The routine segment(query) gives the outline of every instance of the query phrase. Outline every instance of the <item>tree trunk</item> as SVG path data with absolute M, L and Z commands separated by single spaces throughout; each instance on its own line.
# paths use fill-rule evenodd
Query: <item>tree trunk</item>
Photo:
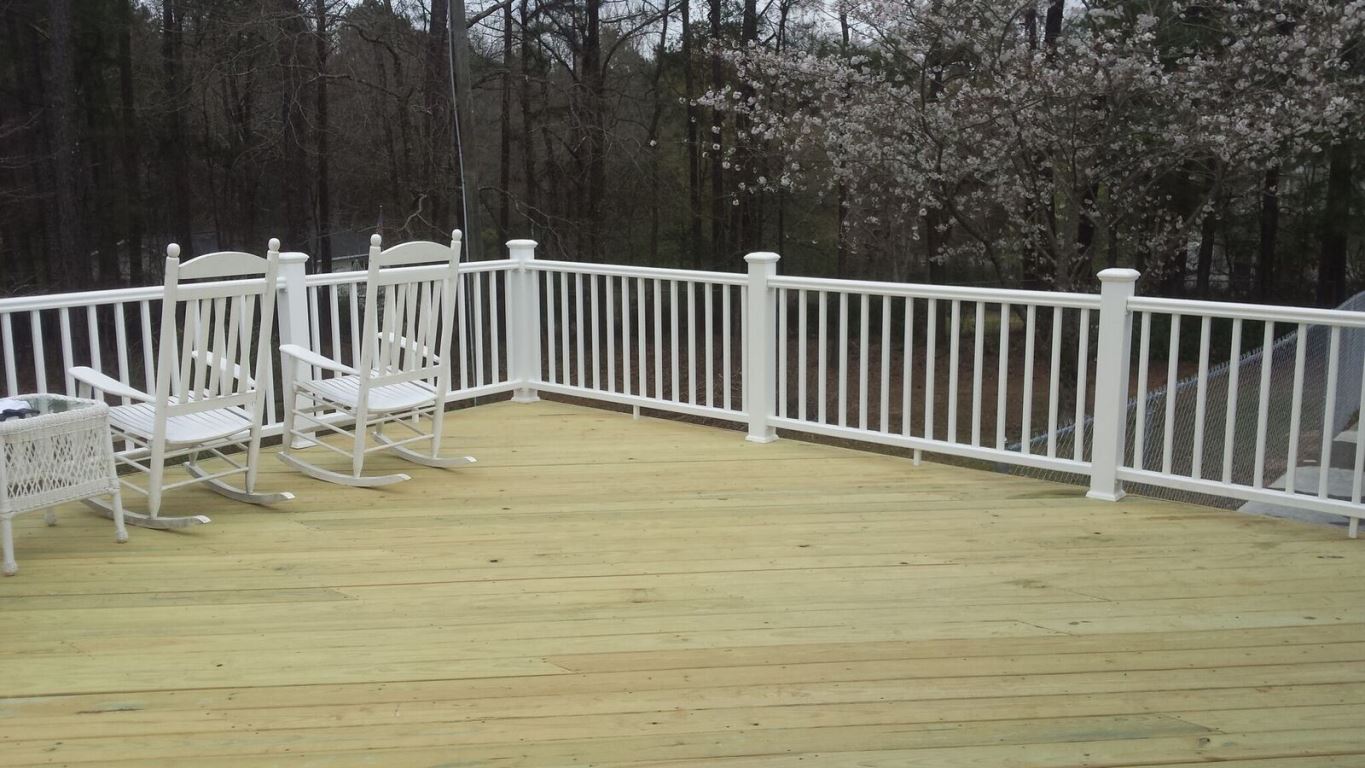
M 479 188 L 473 160 L 472 121 L 473 107 L 465 1 L 455 0 L 450 6 L 448 52 L 452 56 L 455 69 L 456 113 L 451 121 L 457 141 L 455 148 L 464 234 L 464 246 L 469 260 L 481 259 L 482 245 L 479 204 Z M 449 236 L 450 224 L 448 220 L 438 223 L 445 238 Z
M 512 135 L 511 122 L 513 61 L 512 8 L 510 2 L 503 6 L 502 25 L 503 48 L 502 52 L 501 105 L 499 125 L 500 142 L 499 147 L 499 171 L 500 199 L 498 223 L 501 241 L 510 239 L 511 185 L 511 149 Z
M 315 45 L 317 84 L 314 127 L 317 156 L 316 218 L 317 226 L 317 246 L 321 272 L 333 272 L 333 255 L 332 251 L 329 170 L 330 163 L 327 65 L 329 56 L 326 8 L 326 0 L 315 0 Z
M 652 84 L 653 104 L 648 134 L 648 148 L 650 160 L 650 263 L 657 266 L 659 255 L 660 221 L 660 148 L 658 136 L 664 103 L 660 87 L 664 68 L 665 52 L 668 38 L 670 11 L 669 0 L 664 0 L 662 11 L 661 29 Z
M 1279 202 L 1278 191 L 1280 167 L 1276 165 L 1267 170 L 1263 180 L 1261 204 L 1259 252 L 1256 271 L 1259 295 L 1262 301 L 1269 301 L 1274 296 L 1276 276 L 1276 254 L 1279 223 Z
M 162 29 L 162 67 L 167 100 L 166 149 L 164 156 L 168 164 L 167 172 L 172 196 L 170 202 L 172 231 L 181 248 L 182 259 L 188 259 L 195 254 L 193 238 L 187 143 L 183 115 L 188 108 L 181 80 L 183 73 L 183 61 L 181 35 L 183 29 L 178 0 L 163 0 Z
M 1216 209 L 1212 208 L 1204 214 L 1201 224 L 1201 238 L 1198 253 L 1196 280 L 1196 287 L 1197 295 L 1202 298 L 1209 298 L 1211 273 L 1216 236 L 1219 217 Z
M 602 256 L 601 232 L 602 202 L 605 180 L 605 156 L 606 152 L 604 104 L 605 76 L 601 54 L 601 27 L 600 20 L 601 0 L 585 0 L 585 26 L 583 40 L 582 77 L 585 90 L 584 118 L 587 132 L 587 190 L 585 216 L 587 226 L 586 255 L 589 261 L 599 261 Z
M 695 100 L 694 64 L 691 40 L 690 0 L 681 0 L 680 11 L 682 30 L 682 56 L 684 71 L 684 97 L 686 101 L 686 133 L 688 188 L 688 232 L 686 246 L 692 265 L 696 268 L 702 267 L 702 244 L 701 199 L 702 195 L 700 172 L 699 115 Z
M 1045 17 L 1044 42 L 1049 54 L 1052 55 L 1055 51 L 1057 41 L 1060 36 L 1064 12 L 1064 0 L 1049 0 L 1049 5 Z
M 23 23 L 17 10 L 5 13 L 7 45 L 13 57 L 18 98 L 0 102 L 0 113 L 14 110 L 15 124 L 29 126 L 18 133 L 15 149 L 27 160 L 11 167 L 15 187 L 28 199 L 8 204 L 6 209 L 13 214 L 12 224 L 19 234 L 11 243 L 16 249 L 14 260 L 5 266 L 4 281 L 6 286 L 21 284 L 28 278 L 41 283 L 49 267 L 47 257 L 53 246 L 51 238 L 51 211 L 47 203 L 52 179 L 49 119 L 42 107 L 44 103 L 41 51 L 38 32 L 33 24 Z
M 729 255 L 726 240 L 724 185 L 723 130 L 724 119 L 721 110 L 713 108 L 711 112 L 712 120 L 709 147 L 711 154 L 711 229 L 711 257 L 713 266 L 723 263 Z M 722 36 L 722 0 L 710 0 L 709 20 L 712 45 L 718 45 Z M 722 62 L 718 51 L 713 51 L 710 58 L 711 70 L 711 83 L 713 91 L 721 92 L 725 86 Z
M 451 104 L 449 94 L 450 77 L 448 55 L 451 47 L 448 39 L 450 0 L 432 0 L 426 44 L 424 81 L 424 101 L 425 167 L 419 172 L 424 180 L 421 191 L 427 198 L 430 208 L 429 233 L 433 236 L 444 231 L 448 237 L 450 227 L 449 198 L 448 189 L 454 175 Z
M 758 230 L 758 211 L 762 204 L 761 192 L 756 188 L 758 153 L 753 146 L 754 139 L 749 132 L 750 120 L 741 111 L 736 118 L 736 158 L 741 167 L 738 174 L 744 188 L 737 192 L 737 224 L 739 249 L 743 254 L 759 249 L 761 234 Z M 744 0 L 742 16 L 740 44 L 745 49 L 758 41 L 758 16 L 756 0 Z M 754 94 L 753 86 L 746 80 L 740 84 L 741 99 L 746 103 Z
M 1337 306 L 1345 300 L 1346 258 L 1351 210 L 1353 150 L 1351 144 L 1344 140 L 1333 145 L 1330 150 L 1326 198 L 1323 214 L 1323 233 L 1318 272 L 1316 299 L 1319 306 Z
M 842 180 L 837 183 L 836 190 L 836 218 L 837 222 L 836 239 L 836 278 L 846 278 L 848 247 L 846 234 L 846 223 L 848 203 L 846 188 Z M 841 54 L 846 58 L 848 54 L 850 35 L 848 16 L 846 11 L 839 12 L 839 21 L 841 36 Z
M 280 22 L 285 38 L 280 51 L 280 66 L 283 72 L 283 87 L 279 93 L 280 127 L 279 143 L 283 154 L 280 173 L 283 199 L 283 241 L 295 247 L 310 241 L 316 230 L 309 226 L 317 220 L 312 202 L 315 192 L 309 160 L 313 138 L 309 125 L 316 115 L 310 115 L 299 95 L 307 91 L 306 77 L 309 67 L 316 63 L 306 59 L 308 47 L 296 43 L 306 43 L 310 35 L 306 15 L 288 16 Z M 224 184 L 230 196 L 238 181 L 229 173 Z M 217 231 L 235 230 L 236 222 L 230 217 L 225 227 L 221 223 Z M 216 216 L 226 211 L 229 206 L 219 204 L 211 206 Z M 321 259 L 313 259 L 308 266 L 315 271 L 321 268 Z
M 49 80 L 46 89 L 53 147 L 54 193 L 53 198 L 51 256 L 53 264 L 70 279 L 78 284 L 89 283 L 93 265 L 86 263 L 89 255 L 86 223 L 82 214 L 82 166 L 73 64 L 73 11 L 71 0 L 50 0 Z
M 779 254 L 786 258 L 786 219 L 785 215 L 786 203 L 786 186 L 778 186 L 777 196 L 776 245 Z M 779 6 L 779 18 L 776 36 L 776 49 L 779 56 L 786 51 L 786 28 L 792 3 L 791 0 L 783 0 Z M 783 111 L 787 108 L 787 98 L 785 92 L 780 98 Z
M 525 181 L 525 202 L 528 212 L 528 220 L 534 225 L 533 217 L 539 208 L 538 180 L 536 174 L 536 156 L 532 129 L 533 125 L 530 96 L 531 81 L 529 66 L 531 50 L 531 34 L 528 28 L 530 17 L 527 0 L 521 0 L 519 13 L 521 30 L 520 53 L 521 89 L 520 88 L 521 134 Z M 534 235 L 534 230 L 528 236 Z
M 1097 271 L 1094 264 L 1095 238 L 1097 230 L 1093 214 L 1098 194 L 1098 184 L 1088 184 L 1083 195 L 1077 220 L 1076 237 L 1076 261 L 1071 272 L 1070 285 L 1082 284 L 1092 279 Z
M 124 191 L 122 199 L 122 213 L 126 254 L 129 266 L 128 281 L 130 285 L 142 285 L 144 278 L 144 213 L 141 174 L 140 137 L 138 133 L 131 57 L 134 0 L 122 0 L 119 7 L 120 21 L 120 32 L 118 48 L 118 64 L 120 80 L 120 123 L 121 161 L 124 180 Z

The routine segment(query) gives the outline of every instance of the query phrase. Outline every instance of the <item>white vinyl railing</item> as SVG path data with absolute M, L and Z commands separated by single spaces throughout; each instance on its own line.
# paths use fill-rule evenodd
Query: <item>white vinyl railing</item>
M 742 422 L 747 420 L 743 398 L 745 380 L 746 280 L 737 274 L 555 262 L 531 262 L 533 288 L 532 305 L 542 313 L 537 340 L 543 353 L 532 372 L 532 389 Z
M 1346 429 L 1365 409 L 1365 313 L 1355 312 L 1135 297 L 1126 302 L 1139 330 L 1132 351 L 1138 389 L 1131 419 L 1132 436 L 1116 472 L 1117 479 L 1352 517 L 1352 529 L 1362 513 L 1362 479 L 1365 475 L 1365 452 L 1357 440 L 1340 441 Z M 1148 393 L 1148 363 L 1160 349 L 1168 360 L 1179 359 L 1184 344 L 1198 350 L 1192 400 L 1178 397 L 1174 366 L 1169 367 L 1166 384 L 1157 394 Z M 1182 431 L 1189 434 L 1188 445 L 1178 437 Z
M 1365 408 L 1365 313 L 1137 297 L 1132 270 L 1104 270 L 1099 295 L 971 288 L 778 276 L 776 253 L 750 253 L 745 274 L 535 260 L 533 241 L 510 241 L 508 259 L 462 264 L 462 299 L 449 402 L 505 392 L 528 402 L 540 391 L 743 423 L 752 442 L 769 442 L 782 429 L 925 451 L 1088 477 L 1090 497 L 1115 500 L 1127 482 L 1345 515 L 1354 537 L 1361 517 L 1365 448 L 1338 441 Z M 6 393 L 76 390 L 67 369 L 86 364 L 139 387 L 154 383 L 153 326 L 162 290 L 158 287 L 0 299 L 0 332 Z M 279 338 L 343 360 L 357 358 L 365 271 L 307 275 L 303 254 L 282 254 Z M 272 392 L 268 434 L 280 431 Z
M 66 371 L 82 365 L 102 370 L 125 384 L 144 389 L 154 389 L 153 324 L 159 317 L 163 288 L 155 287 L 18 297 L 0 300 L 0 344 L 3 348 L 5 392 L 8 397 L 27 392 L 75 394 L 75 381 Z
M 1067 472 L 1087 474 L 1090 461 L 1080 440 L 1069 454 L 1059 454 L 1055 437 L 1060 419 L 1082 424 L 1090 415 L 1088 394 L 1092 375 L 1092 326 L 1098 318 L 1099 296 L 787 277 L 769 281 L 776 294 L 777 377 L 775 427 Z M 1042 453 L 1033 453 L 1030 441 L 1036 409 L 1051 437 Z M 1011 363 L 1021 368 L 1018 387 L 1011 391 Z M 1074 346 L 1063 342 L 1063 329 L 1076 329 Z M 947 370 L 946 390 L 937 390 L 940 366 Z M 1063 378 L 1073 385 L 1069 402 L 1063 403 Z M 1008 427 L 1011 412 L 1020 416 L 1016 432 Z M 1042 360 L 1037 359 L 1037 349 L 1049 350 Z M 1024 327 L 1014 331 L 1015 320 L 1022 319 Z M 946 345 L 947 361 L 938 360 Z

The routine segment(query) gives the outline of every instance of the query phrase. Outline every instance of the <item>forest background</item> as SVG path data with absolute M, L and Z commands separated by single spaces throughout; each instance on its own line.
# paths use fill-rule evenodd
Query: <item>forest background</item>
M 393 242 L 467 228 L 473 258 L 497 258 L 507 238 L 536 238 L 544 258 L 738 270 L 745 251 L 777 250 L 785 273 L 1090 291 L 1096 270 L 1119 264 L 1144 271 L 1143 293 L 1334 305 L 1365 284 L 1362 226 L 1362 3 L 1310 0 L 1299 3 L 1019 0 L 474 0 L 0 0 L 0 290 L 12 294 L 154 283 L 166 242 L 177 241 L 191 254 L 221 248 L 261 251 L 270 236 L 312 256 L 311 269 L 349 268 L 373 231 Z M 457 143 L 454 104 L 463 106 Z

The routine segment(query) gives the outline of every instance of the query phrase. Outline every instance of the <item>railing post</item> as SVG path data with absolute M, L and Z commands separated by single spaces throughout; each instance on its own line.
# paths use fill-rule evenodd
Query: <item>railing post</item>
M 1101 301 L 1097 347 L 1092 459 L 1089 498 L 1117 502 L 1124 494 L 1117 473 L 1125 454 L 1132 323 L 1128 303 L 1135 293 L 1135 283 L 1140 274 L 1132 269 L 1110 268 L 1098 273 L 1101 284 Z
M 513 401 L 524 403 L 535 402 L 539 399 L 536 390 L 529 384 L 539 378 L 540 352 L 540 306 L 535 273 L 530 266 L 537 244 L 535 240 L 520 239 L 507 242 L 509 257 L 516 264 L 511 275 L 513 292 L 507 303 L 511 328 L 514 363 L 512 378 L 518 385 L 513 394 Z
M 279 257 L 277 312 L 281 344 L 292 344 L 311 349 L 310 326 L 306 278 L 307 254 L 300 252 L 283 252 Z M 306 364 L 295 360 L 291 369 L 282 370 L 280 386 L 287 392 L 289 381 L 309 378 L 311 373 Z M 290 447 L 297 448 L 307 447 L 312 442 L 302 438 L 296 438 Z M 294 404 L 281 402 L 284 408 L 297 407 L 307 404 L 300 399 Z
M 744 382 L 749 424 L 746 440 L 765 444 L 777 439 L 776 432 L 769 420 L 775 415 L 776 347 L 776 317 L 774 297 L 775 292 L 769 282 L 776 274 L 779 255 L 771 252 L 756 252 L 744 256 L 748 266 L 747 309 L 747 357 L 744 370 Z

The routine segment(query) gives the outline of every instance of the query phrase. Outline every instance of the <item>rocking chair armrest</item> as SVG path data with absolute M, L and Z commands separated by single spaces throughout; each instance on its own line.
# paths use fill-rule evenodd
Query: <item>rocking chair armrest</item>
M 354 369 L 337 361 L 297 345 L 285 344 L 279 347 L 280 353 L 302 363 L 346 374 L 357 374 Z
M 83 366 L 70 368 L 68 373 L 76 380 L 106 394 L 143 402 L 150 402 L 154 400 L 152 395 L 133 388 L 94 369 Z
M 413 349 L 432 364 L 437 365 L 441 363 L 440 357 L 433 352 L 428 346 L 424 345 L 418 346 L 415 342 L 404 336 L 397 336 L 394 342 L 395 336 L 392 332 L 385 333 L 381 332 L 379 336 L 381 340 L 389 341 L 391 343 L 396 343 L 400 348 L 407 349 Z

